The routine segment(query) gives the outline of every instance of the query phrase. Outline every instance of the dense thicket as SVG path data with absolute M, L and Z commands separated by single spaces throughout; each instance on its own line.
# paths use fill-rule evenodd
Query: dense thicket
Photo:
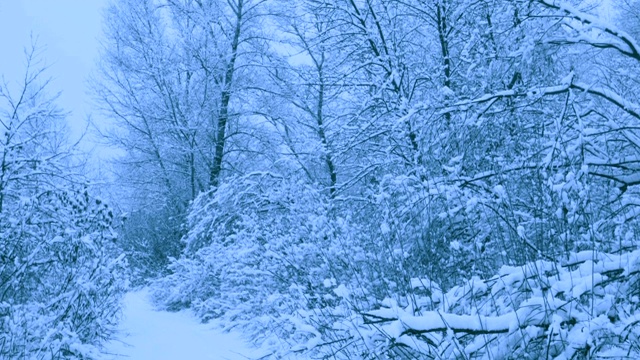
M 78 158 L 66 141 L 65 114 L 56 104 L 56 96 L 47 93 L 48 82 L 35 50 L 27 51 L 27 68 L 21 82 L 2 84 L 0 91 L 0 359 L 91 359 L 100 356 L 101 345 L 113 335 L 120 306 L 121 296 L 125 290 L 124 272 L 125 260 L 120 257 L 114 244 L 115 234 L 112 229 L 113 214 L 109 208 L 98 199 L 90 195 L 86 182 L 78 173 Z
M 157 300 L 169 308 L 191 307 L 204 319 L 218 317 L 255 333 L 255 339 L 274 345 L 274 357 L 307 356 L 346 358 L 481 358 L 637 356 L 636 307 L 636 258 L 640 141 L 637 134 L 640 116 L 634 71 L 640 63 L 640 47 L 631 35 L 637 27 L 631 18 L 613 25 L 596 16 L 599 8 L 583 1 L 535 0 L 334 0 L 266 1 L 125 0 L 115 2 L 112 14 L 118 14 L 109 36 L 107 66 L 111 71 L 104 81 L 105 103 L 124 126 L 116 137 L 130 153 L 125 159 L 146 169 L 143 176 L 134 175 L 130 183 L 158 190 L 158 204 L 175 207 L 185 221 L 180 258 L 169 263 L 170 274 L 157 281 Z M 578 331 L 590 334 L 582 341 L 566 340 Z M 478 321 L 461 328 L 457 324 L 478 316 Z M 583 285 L 552 286 L 573 281 Z
M 223 171 L 242 173 L 260 161 L 268 152 L 263 150 L 266 139 L 261 137 L 259 122 L 246 120 L 242 115 L 249 115 L 253 78 L 251 66 L 261 55 L 251 45 L 260 22 L 258 10 L 252 3 L 208 1 L 113 1 L 105 17 L 106 39 L 101 64 L 102 81 L 96 83 L 95 92 L 102 107 L 115 123 L 115 127 L 104 130 L 106 137 L 112 144 L 125 150 L 127 155 L 118 164 L 117 176 L 125 194 L 120 205 L 130 215 L 123 225 L 124 235 L 122 245 L 139 255 L 132 258 L 137 269 L 148 275 L 166 267 L 168 257 L 177 257 L 181 250 L 180 239 L 184 232 L 179 225 L 184 222 L 189 203 L 201 192 L 219 183 Z

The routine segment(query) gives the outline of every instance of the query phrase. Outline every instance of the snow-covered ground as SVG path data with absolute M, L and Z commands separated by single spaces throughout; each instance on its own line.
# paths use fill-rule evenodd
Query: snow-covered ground
M 202 324 L 191 314 L 187 311 L 174 313 L 154 310 L 148 299 L 148 291 L 142 290 L 130 293 L 125 297 L 120 339 L 112 342 L 107 346 L 107 351 L 111 354 L 106 358 L 116 360 L 121 359 L 144 360 L 142 359 L 161 360 L 165 359 L 228 360 L 252 359 L 260 357 L 260 352 L 250 347 L 238 334 L 224 333 L 217 329 L 211 324 Z

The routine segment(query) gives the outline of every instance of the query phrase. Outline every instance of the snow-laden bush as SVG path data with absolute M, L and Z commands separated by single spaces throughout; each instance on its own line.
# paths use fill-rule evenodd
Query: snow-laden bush
M 638 256 L 630 234 L 614 242 L 623 249 L 614 253 L 593 251 L 574 252 L 550 241 L 544 253 L 562 254 L 555 260 L 527 261 L 494 260 L 505 264 L 494 277 L 484 276 L 491 269 L 488 265 L 475 275 L 462 280 L 459 266 L 474 270 L 473 264 L 464 264 L 478 251 L 435 241 L 420 243 L 420 228 L 432 231 L 432 239 L 444 238 L 446 231 L 490 228 L 493 220 L 477 209 L 490 206 L 500 211 L 509 211 L 508 189 L 484 184 L 493 196 L 482 197 L 456 189 L 455 180 L 441 186 L 440 192 L 423 191 L 409 178 L 387 178 L 358 211 L 348 211 L 355 204 L 330 198 L 312 186 L 271 173 L 254 173 L 225 183 L 218 189 L 202 196 L 193 204 L 183 258 L 172 262 L 172 274 L 155 283 L 156 302 L 167 308 L 191 307 L 203 320 L 219 318 L 226 327 L 238 326 L 249 333 L 251 338 L 274 350 L 272 358 L 314 358 L 363 359 L 386 358 L 412 359 L 431 358 L 453 359 L 462 358 L 592 358 L 611 356 L 634 358 L 640 354 L 636 316 L 640 293 Z M 529 243 L 527 222 L 519 227 L 502 217 L 502 224 L 514 241 L 526 242 L 508 251 L 530 251 L 541 243 Z M 432 208 L 416 211 L 402 204 L 416 204 L 415 199 L 421 199 Z M 485 250 L 486 262 L 505 248 Z M 463 199 L 463 207 L 447 214 L 447 207 Z M 433 280 L 434 275 L 446 281 L 448 286 Z M 608 249 L 615 245 L 613 241 L 599 245 Z M 570 229 L 577 234 L 581 226 Z M 590 214 L 588 207 L 581 214 Z
M 368 260 L 381 255 L 380 249 L 370 243 L 366 229 L 359 228 L 349 217 L 343 217 L 330 207 L 329 197 L 304 183 L 271 173 L 256 173 L 226 182 L 218 189 L 202 196 L 193 204 L 188 227 L 192 231 L 184 238 L 186 248 L 183 258 L 173 261 L 170 267 L 172 274 L 157 281 L 154 287 L 155 300 L 163 307 L 171 309 L 190 307 L 204 320 L 220 317 L 227 326 L 241 326 L 260 342 L 283 342 L 298 349 L 313 348 L 330 330 L 323 324 L 329 319 L 321 316 L 323 309 L 336 306 L 341 302 L 334 289 L 349 287 L 362 290 L 356 292 L 358 301 L 368 302 L 367 294 L 383 291 L 386 286 L 384 268 L 373 268 Z M 319 323 L 312 325 L 300 321 L 308 315 L 313 316 Z M 370 283 L 372 288 L 358 287 L 358 282 Z
M 131 273 L 130 279 L 134 285 L 146 283 L 146 279 L 155 278 L 166 274 L 167 267 L 170 258 L 178 255 L 181 250 L 180 240 L 183 234 L 183 216 L 178 214 L 181 210 L 175 209 L 175 204 L 162 206 L 146 207 L 144 209 L 123 214 L 118 229 L 118 244 L 126 255 Z
M 400 358 L 469 359 L 561 359 L 638 358 L 640 354 L 639 306 L 640 302 L 640 251 L 635 250 L 612 254 L 588 251 L 572 254 L 568 260 L 560 262 L 538 261 L 516 267 L 504 266 L 497 275 L 485 280 L 474 278 L 445 292 L 428 279 L 411 279 L 416 293 L 403 306 L 387 298 L 378 309 L 364 312 L 357 334 L 369 345 L 369 359 L 384 354 Z
M 256 334 L 275 333 L 286 349 L 273 355 L 330 358 L 569 358 L 612 355 L 636 357 L 635 322 L 635 259 L 616 271 L 610 265 L 636 256 L 615 251 L 636 245 L 640 193 L 637 127 L 639 118 L 630 72 L 610 72 L 595 61 L 583 62 L 585 53 L 599 60 L 625 55 L 611 64 L 637 64 L 635 40 L 560 1 L 530 1 L 466 2 L 414 4 L 425 24 L 435 9 L 452 11 L 451 47 L 443 57 L 458 63 L 441 99 L 430 84 L 419 91 L 421 75 L 409 69 L 439 68 L 390 62 L 387 75 L 362 64 L 378 64 L 377 49 L 358 48 L 355 69 L 364 69 L 367 85 L 371 74 L 383 75 L 361 95 L 351 86 L 338 106 L 340 115 L 323 124 L 320 118 L 310 127 L 324 146 L 315 146 L 312 141 L 291 142 L 288 127 L 282 130 L 292 156 L 307 174 L 296 182 L 295 165 L 279 174 L 263 173 L 223 179 L 222 185 L 193 203 L 183 257 L 172 264 L 173 274 L 158 283 L 157 298 L 166 307 L 191 306 L 204 319 L 220 316 L 229 324 L 248 326 Z M 324 1 L 315 6 L 333 22 L 340 10 L 347 15 L 336 31 L 346 34 L 359 33 L 369 16 L 349 25 L 357 17 L 340 2 Z M 399 77 L 403 82 L 416 75 L 415 104 L 389 83 Z M 361 39 L 344 43 L 375 45 L 382 27 Z M 377 13 L 387 26 L 397 20 L 385 10 Z M 599 254 L 583 264 L 570 264 L 584 260 L 584 249 Z M 257 167 L 276 171 L 286 159 Z M 612 52 L 589 54 L 589 45 L 595 48 L 609 47 Z M 316 40 L 324 42 L 334 38 L 327 32 Z M 508 57 L 488 55 L 501 49 Z M 582 291 L 570 284 L 591 286 Z M 413 30 L 398 38 L 411 39 Z M 400 13 L 413 13 L 413 6 Z
M 112 230 L 113 215 L 108 206 L 91 195 L 87 188 L 78 188 L 86 180 L 76 173 L 82 168 L 78 163 L 79 157 L 66 135 L 65 118 L 66 114 L 57 104 L 57 96 L 47 93 L 50 81 L 44 77 L 46 66 L 39 59 L 39 54 L 35 46 L 26 51 L 26 68 L 18 83 L 2 82 L 0 89 L 0 359 L 90 359 L 99 357 L 102 343 L 112 336 L 126 283 L 123 274 L 124 262 L 114 245 L 115 236 Z
M 301 357 L 373 358 L 374 354 L 385 353 L 392 357 L 454 356 L 441 349 L 407 348 L 384 336 L 390 331 L 382 323 L 400 324 L 372 310 L 381 304 L 387 304 L 417 316 L 420 312 L 441 310 L 455 315 L 482 314 L 492 316 L 491 309 L 485 308 L 487 299 L 465 298 L 464 286 L 452 286 L 462 283 L 475 284 L 505 264 L 501 274 L 518 265 L 568 268 L 567 257 L 576 256 L 570 249 L 565 251 L 565 240 L 543 244 L 538 239 L 554 229 L 554 222 L 538 223 L 537 229 L 508 215 L 515 205 L 507 199 L 514 190 L 484 182 L 481 190 L 468 191 L 456 177 L 425 184 L 408 177 L 386 177 L 365 201 L 353 202 L 332 198 L 311 185 L 267 171 L 236 178 L 199 197 L 192 207 L 183 257 L 172 262 L 170 275 L 155 282 L 155 301 L 169 310 L 190 307 L 204 320 L 220 317 L 224 325 L 242 327 L 254 340 L 274 348 L 274 358 Z M 528 290 L 519 289 L 485 294 L 505 297 L 516 315 Z M 513 243 L 508 247 L 478 243 L 476 239 L 504 236 L 504 243 Z M 548 252 L 565 262 L 527 262 L 526 258 L 548 257 Z M 425 295 L 435 290 L 452 295 L 434 302 Z M 469 243 L 455 240 L 466 238 L 465 234 L 474 234 Z M 616 241 L 621 246 L 632 245 L 632 241 Z M 584 227 L 566 228 L 576 234 Z M 539 245 L 546 245 L 543 252 L 536 252 Z M 581 213 L 589 215 L 590 208 L 583 208 Z M 530 270 L 531 281 L 538 279 Z M 611 248 L 614 242 L 600 245 Z M 415 279 L 429 277 L 421 283 Z
M 120 301 L 125 289 L 124 268 L 125 264 L 113 246 L 114 234 L 111 228 L 112 215 L 108 207 L 99 200 L 90 197 L 87 191 L 71 191 L 50 189 L 29 197 L 25 197 L 0 214 L 0 359 L 90 359 L 99 357 L 101 344 L 113 335 L 120 308 Z

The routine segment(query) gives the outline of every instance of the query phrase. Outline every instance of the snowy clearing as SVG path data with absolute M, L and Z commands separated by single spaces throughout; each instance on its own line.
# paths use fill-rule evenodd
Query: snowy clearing
M 124 300 L 124 305 L 120 339 L 112 342 L 107 346 L 108 359 L 152 359 L 156 360 L 169 359 L 195 359 L 228 360 L 250 359 L 260 357 L 259 352 L 246 343 L 239 334 L 225 333 L 215 328 L 215 324 L 201 324 L 188 310 L 174 313 L 154 310 L 148 298 L 148 289 L 128 293 Z

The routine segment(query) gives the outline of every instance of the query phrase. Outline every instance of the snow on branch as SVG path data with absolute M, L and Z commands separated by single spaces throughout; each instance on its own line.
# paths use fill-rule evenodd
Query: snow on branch
M 466 111 L 472 106 L 485 103 L 493 103 L 493 101 L 504 98 L 537 98 L 565 93 L 572 89 L 593 95 L 603 99 L 624 111 L 633 117 L 640 120 L 640 105 L 630 101 L 613 91 L 599 86 L 591 85 L 573 81 L 573 76 L 567 81 L 563 80 L 561 84 L 545 87 L 537 87 L 524 91 L 506 90 L 480 96 L 474 99 L 462 101 L 456 103 L 442 110 L 441 113 L 445 113 L 457 110 Z
M 443 113 L 452 111 L 456 109 L 465 111 L 471 106 L 478 104 L 486 103 L 497 99 L 506 98 L 538 97 L 561 94 L 566 92 L 571 88 L 571 84 L 561 84 L 559 85 L 533 88 L 526 91 L 506 90 L 480 96 L 474 99 L 462 101 L 456 103 L 442 111 Z
M 401 345 L 421 354 L 429 354 L 443 359 L 466 358 L 511 358 L 526 354 L 530 357 L 568 359 L 576 356 L 637 358 L 640 354 L 638 349 L 640 312 L 638 314 L 638 283 L 640 250 L 618 254 L 609 254 L 586 251 L 572 254 L 566 261 L 537 261 L 521 266 L 504 266 L 496 276 L 486 280 L 472 279 L 463 285 L 455 287 L 437 299 L 430 297 L 421 303 L 431 306 L 401 308 L 394 301 L 386 301 L 383 307 L 363 314 L 363 326 L 373 329 L 375 339 L 388 349 Z
M 602 98 L 626 112 L 630 115 L 637 119 L 640 119 L 640 105 L 627 100 L 618 94 L 610 90 L 601 87 L 595 86 L 591 86 L 581 83 L 572 83 L 571 88 L 585 92 Z
M 612 24 L 608 23 L 597 17 L 580 11 L 563 1 L 551 0 L 538 0 L 539 3 L 549 8 L 561 11 L 567 18 L 579 22 L 579 26 L 573 22 L 567 22 L 566 25 L 575 30 L 580 34 L 575 37 L 568 37 L 554 40 L 553 42 L 568 43 L 585 43 L 598 48 L 612 48 L 627 56 L 640 61 L 640 47 L 634 38 L 629 34 L 623 31 Z M 594 37 L 593 30 L 597 30 L 609 36 L 609 39 L 603 39 L 598 37 Z

